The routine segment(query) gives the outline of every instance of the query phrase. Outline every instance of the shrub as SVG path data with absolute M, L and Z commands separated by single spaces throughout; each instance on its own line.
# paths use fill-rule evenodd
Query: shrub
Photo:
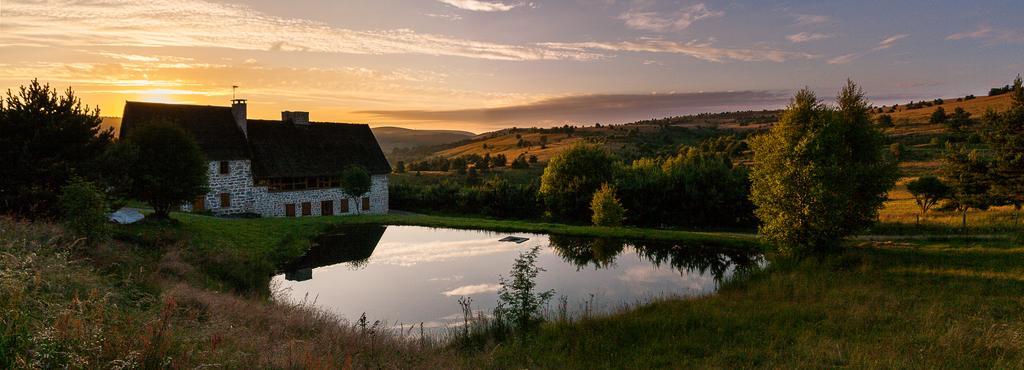
M 889 148 L 890 152 L 892 155 L 896 160 L 900 160 L 902 156 L 903 152 L 903 147 L 901 143 L 895 142 L 897 143 L 891 143 Z
M 528 251 L 522 253 L 516 259 L 510 273 L 510 279 L 499 277 L 498 305 L 495 311 L 495 316 L 500 320 L 510 324 L 522 334 L 526 335 L 532 332 L 542 320 L 541 309 L 554 294 L 553 290 L 536 293 L 536 278 L 544 269 L 535 265 L 539 254 L 539 246 L 535 246 Z
M 91 182 L 78 178 L 73 178 L 69 184 L 63 187 L 60 197 L 60 203 L 64 218 L 64 223 L 67 228 L 79 236 L 86 238 L 87 242 L 92 245 L 109 237 L 110 232 L 107 214 L 108 208 L 103 193 Z
M 891 116 L 887 114 L 881 114 L 876 120 L 877 123 L 879 127 L 885 128 L 889 128 L 894 127 L 892 116 Z
M 947 118 L 945 111 L 943 107 L 939 107 L 930 115 L 929 123 L 945 123 Z
M 594 195 L 591 202 L 592 218 L 593 224 L 597 226 L 621 226 L 624 219 L 626 210 L 622 206 L 619 200 L 615 194 L 614 188 L 605 183 L 601 187 Z

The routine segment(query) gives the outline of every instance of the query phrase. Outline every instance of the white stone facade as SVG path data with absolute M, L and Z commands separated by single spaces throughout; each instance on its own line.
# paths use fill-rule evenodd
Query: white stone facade
M 372 175 L 372 183 L 370 191 L 362 197 L 352 198 L 339 188 L 318 189 L 272 192 L 262 186 L 254 186 L 250 160 L 226 161 L 230 171 L 226 174 L 221 174 L 221 161 L 211 161 L 208 166 L 209 192 L 203 197 L 204 209 L 215 215 L 226 215 L 246 213 L 253 213 L 265 217 L 285 217 L 288 204 L 294 205 L 295 217 L 319 216 L 324 213 L 322 207 L 324 201 L 331 201 L 334 215 L 359 214 L 388 214 L 388 174 Z M 362 198 L 369 198 L 369 210 L 362 210 Z M 193 203 L 181 206 L 182 211 L 189 212 L 193 211 Z M 303 216 L 304 203 L 309 203 L 310 215 Z M 226 207 L 221 205 L 224 193 L 230 204 Z M 342 202 L 349 203 L 348 212 L 342 212 Z

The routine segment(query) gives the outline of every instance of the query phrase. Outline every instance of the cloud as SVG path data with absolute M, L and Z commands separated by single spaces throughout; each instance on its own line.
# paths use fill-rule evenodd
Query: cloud
M 303 19 L 275 17 L 241 5 L 230 5 L 198 0 L 70 0 L 59 3 L 26 1 L 4 2 L 4 32 L 0 37 L 0 47 L 21 45 L 78 47 L 83 45 L 100 46 L 177 47 L 210 47 L 249 50 L 295 51 L 380 55 L 389 54 L 414 54 L 514 61 L 535 60 L 590 60 L 602 57 L 594 54 L 552 50 L 537 46 L 501 44 L 420 33 L 406 29 L 362 31 L 333 27 L 323 23 Z
M 472 11 L 491 12 L 508 11 L 523 5 L 523 3 L 507 4 L 499 2 L 494 2 L 475 0 L 437 0 L 437 1 L 460 9 Z
M 471 285 L 459 287 L 448 291 L 442 292 L 442 294 L 449 297 L 456 296 L 468 296 L 477 294 L 498 292 L 500 289 L 500 285 L 496 284 L 480 284 L 476 285 Z
M 859 58 L 872 53 L 892 48 L 898 41 L 909 36 L 908 34 L 899 34 L 887 37 L 881 41 L 878 45 L 868 50 L 840 55 L 832 58 L 827 61 L 828 64 L 847 64 Z
M 593 53 L 604 51 L 619 52 L 636 52 L 659 53 L 681 54 L 702 60 L 713 62 L 721 62 L 728 60 L 751 62 L 763 61 L 782 62 L 795 59 L 812 59 L 818 57 L 812 54 L 769 49 L 720 48 L 715 46 L 709 41 L 693 41 L 682 43 L 657 39 L 639 39 L 641 40 L 610 43 L 601 42 L 559 43 L 544 43 L 540 45 L 556 50 L 574 51 L 584 53 L 588 52 Z
M 1019 30 L 997 29 L 985 24 L 977 26 L 974 30 L 951 34 L 945 38 L 952 41 L 971 39 L 980 40 L 984 40 L 991 44 L 998 43 L 1024 43 L 1024 31 Z
M 789 98 L 788 93 L 768 91 L 647 94 L 580 95 L 551 98 L 525 104 L 492 108 L 449 110 L 382 110 L 358 112 L 386 119 L 426 122 L 465 122 L 484 123 L 492 127 L 554 125 L 568 123 L 591 123 L 595 122 L 620 123 L 659 117 L 707 112 L 754 109 L 785 105 Z
M 626 26 L 633 29 L 658 32 L 679 31 L 686 29 L 695 22 L 703 19 L 723 16 L 725 12 L 719 11 L 712 11 L 707 8 L 704 3 L 700 3 L 684 8 L 676 12 L 664 15 L 660 12 L 631 10 L 619 16 L 619 19 L 625 21 Z
M 452 21 L 457 21 L 462 19 L 462 16 L 461 16 L 457 14 L 445 14 L 427 13 L 426 16 L 433 18 L 437 18 Z
M 828 39 L 834 36 L 830 34 L 820 33 L 815 33 L 801 32 L 796 34 L 789 35 L 785 38 L 794 43 L 800 43 L 819 40 Z
M 896 42 L 900 40 L 909 36 L 908 34 L 900 34 L 898 35 L 889 36 L 879 43 L 880 44 L 871 50 L 874 51 L 878 51 L 888 49 L 895 45 Z
M 795 19 L 795 25 L 799 26 L 816 25 L 827 23 L 833 20 L 831 17 L 823 15 L 799 14 L 794 14 L 793 16 Z

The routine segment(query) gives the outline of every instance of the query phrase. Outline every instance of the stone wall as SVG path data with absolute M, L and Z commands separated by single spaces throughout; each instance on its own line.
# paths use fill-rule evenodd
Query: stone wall
M 251 162 L 247 160 L 229 161 L 230 173 L 223 175 L 219 172 L 220 161 L 212 161 L 208 163 L 209 191 L 204 197 L 206 210 L 216 215 L 226 215 L 244 213 L 254 213 L 266 217 L 286 217 L 285 204 L 295 204 L 296 217 L 302 217 L 302 203 L 310 202 L 311 216 L 322 216 L 321 201 L 331 200 L 335 215 L 344 215 L 341 211 L 341 202 L 349 202 L 349 214 L 388 214 L 388 175 L 373 175 L 371 189 L 364 197 L 370 198 L 370 211 L 361 210 L 361 198 L 352 198 L 338 188 L 275 192 L 268 191 L 267 187 L 254 186 L 251 171 Z M 221 193 L 230 193 L 230 207 L 221 207 Z M 192 203 L 181 206 L 181 211 L 192 212 Z
M 253 182 L 251 172 L 251 162 L 247 160 L 228 160 L 229 174 L 220 174 L 220 161 L 209 161 L 208 166 L 209 192 L 204 196 L 205 204 L 205 209 L 217 215 L 237 214 L 247 212 L 252 208 L 252 196 Z M 221 207 L 221 193 L 229 193 L 230 207 Z M 192 202 L 181 207 L 182 211 L 192 212 Z
M 354 198 L 350 197 L 338 188 L 275 192 L 268 191 L 266 187 L 254 187 L 252 191 L 252 207 L 250 211 L 265 217 L 286 217 L 286 204 L 295 204 L 296 217 L 302 217 L 302 203 L 310 203 L 311 216 L 322 216 L 321 202 L 331 200 L 335 215 L 344 215 L 341 211 L 341 202 L 349 202 L 349 214 L 386 214 L 388 210 L 388 175 L 373 175 L 371 190 L 363 196 L 370 198 L 370 211 L 361 210 L 361 198 Z

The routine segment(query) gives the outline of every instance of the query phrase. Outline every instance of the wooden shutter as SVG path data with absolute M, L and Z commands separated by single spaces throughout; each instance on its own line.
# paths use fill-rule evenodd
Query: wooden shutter
M 342 199 L 340 202 L 340 213 L 345 214 L 350 212 L 349 207 L 349 200 L 347 199 Z
M 219 174 L 224 175 L 230 174 L 230 166 L 228 161 L 220 161 L 219 164 Z
M 303 202 L 302 205 L 302 216 L 310 216 L 311 214 L 311 203 L 309 202 Z
M 363 199 L 362 197 L 362 210 L 365 211 L 369 211 L 370 209 L 370 200 L 368 197 L 364 197 Z
M 221 193 L 220 196 L 220 207 L 223 208 L 229 208 L 231 205 L 231 200 L 230 193 Z
M 321 215 L 326 216 L 330 216 L 334 215 L 334 212 L 333 201 L 330 200 L 326 200 L 321 202 Z
M 286 204 L 285 207 L 285 212 L 287 217 L 295 217 L 296 213 L 295 204 Z

